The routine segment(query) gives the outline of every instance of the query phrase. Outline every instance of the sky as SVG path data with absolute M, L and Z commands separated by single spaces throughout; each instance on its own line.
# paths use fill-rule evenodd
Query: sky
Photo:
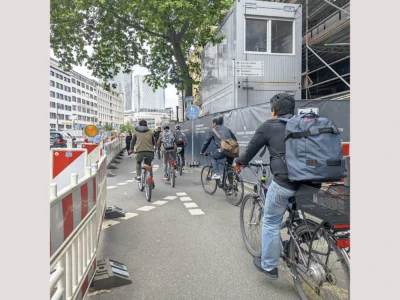
M 165 99 L 166 97 L 165 106 L 168 107 L 173 107 L 175 108 L 178 104 L 178 95 L 176 95 L 177 91 L 175 87 L 172 85 L 168 85 L 166 89 L 165 90 Z M 77 72 L 90 78 L 95 79 L 92 75 L 90 71 L 84 66 L 75 66 L 73 69 Z M 150 72 L 146 68 L 138 66 L 135 66 L 133 70 L 133 75 L 144 75 Z M 54 55 L 52 50 L 50 48 L 50 56 L 55 59 L 58 59 Z

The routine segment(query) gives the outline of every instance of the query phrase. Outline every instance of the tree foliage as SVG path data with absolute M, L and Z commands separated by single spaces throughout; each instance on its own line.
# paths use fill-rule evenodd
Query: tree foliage
M 124 132 L 128 133 L 130 130 L 133 134 L 135 131 L 135 127 L 129 124 L 131 123 L 127 122 L 126 123 L 126 124 L 121 125 L 120 128 L 120 132 Z
M 131 71 L 134 65 L 138 64 L 148 68 L 150 73 L 145 80 L 154 88 L 165 87 L 167 83 L 173 83 L 180 91 L 184 85 L 186 96 L 192 95 L 192 85 L 195 81 L 191 78 L 190 73 L 199 72 L 200 66 L 198 62 L 191 63 L 188 59 L 190 54 L 197 47 L 201 47 L 210 42 L 214 44 L 220 42 L 221 38 L 216 35 L 216 28 L 220 23 L 235 0 L 80 0 L 51 0 L 51 47 L 65 69 L 70 70 L 73 65 L 85 65 L 97 77 L 107 81 L 121 71 L 127 73 Z

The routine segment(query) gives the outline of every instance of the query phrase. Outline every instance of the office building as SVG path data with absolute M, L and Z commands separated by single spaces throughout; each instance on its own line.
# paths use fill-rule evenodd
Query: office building
M 133 75 L 133 110 L 138 112 L 142 109 L 165 109 L 165 90 L 160 88 L 154 91 L 152 87 L 145 82 L 145 75 Z

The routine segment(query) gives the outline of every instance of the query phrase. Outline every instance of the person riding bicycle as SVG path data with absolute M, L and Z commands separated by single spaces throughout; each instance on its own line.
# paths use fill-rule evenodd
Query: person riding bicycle
M 221 139 L 215 135 L 214 130 L 210 130 L 208 137 L 205 140 L 202 146 L 201 150 L 200 155 L 204 155 L 204 153 L 208 147 L 212 140 L 213 140 L 217 150 L 212 154 L 211 158 L 211 162 L 214 172 L 214 174 L 211 179 L 216 180 L 221 179 L 221 175 L 218 160 L 226 159 L 229 166 L 233 165 L 232 164 L 234 159 L 222 153 L 220 149 L 221 145 Z M 236 137 L 229 128 L 223 126 L 223 116 L 219 116 L 212 119 L 212 126 L 218 133 L 222 139 L 229 139 L 231 138 L 237 141 Z
M 180 125 L 176 125 L 175 128 L 176 130 L 174 134 L 176 144 L 178 148 L 178 151 L 180 147 L 180 152 L 182 159 L 182 170 L 184 169 L 185 163 L 185 149 L 187 145 L 187 139 L 184 133 L 182 132 L 181 131 L 181 127 Z
M 161 151 L 160 150 L 157 146 L 158 139 L 161 132 L 161 128 L 162 127 L 158 126 L 156 131 L 155 131 L 153 136 L 154 140 L 155 150 L 154 148 L 156 154 L 157 151 Z
M 144 157 L 146 157 L 145 164 L 150 166 L 154 158 L 154 144 L 153 133 L 147 126 L 147 120 L 141 120 L 136 128 L 136 130 L 132 138 L 131 143 L 131 148 L 130 152 L 132 153 L 136 152 L 136 181 L 139 182 L 141 181 L 141 163 Z
M 246 167 L 257 153 L 266 145 L 270 154 L 270 168 L 274 178 L 269 187 L 266 196 L 263 220 L 262 235 L 262 252 L 261 257 L 255 258 L 253 261 L 257 269 L 273 279 L 278 279 L 278 265 L 281 251 L 280 236 L 281 224 L 289 202 L 288 201 L 290 197 L 294 196 L 300 184 L 289 180 L 287 167 L 283 159 L 285 152 L 285 132 L 286 124 L 277 117 L 291 118 L 294 114 L 295 104 L 293 96 L 286 93 L 281 93 L 272 97 L 270 101 L 271 111 L 271 118 L 260 125 L 249 143 L 245 152 L 236 159 L 235 164 L 240 167 Z
M 175 140 L 174 135 L 170 130 L 169 125 L 164 125 L 163 129 L 165 130 L 160 134 L 157 144 L 157 145 L 159 149 L 161 148 L 163 153 L 164 153 L 163 161 L 164 175 L 163 180 L 167 180 L 168 178 L 168 164 L 169 160 L 177 161 L 176 160 L 176 152 L 177 148 Z M 162 144 L 162 149 L 161 147 Z

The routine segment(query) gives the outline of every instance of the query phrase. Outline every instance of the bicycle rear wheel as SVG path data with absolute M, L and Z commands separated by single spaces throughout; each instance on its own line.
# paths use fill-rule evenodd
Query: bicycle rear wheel
M 178 155 L 179 172 L 179 175 L 182 176 L 183 167 L 182 163 L 182 159 L 181 155 Z
M 142 192 L 144 189 L 144 182 L 146 175 L 146 170 L 144 169 L 142 169 L 141 176 L 141 181 L 139 182 L 138 183 L 139 190 Z
M 207 165 L 209 166 L 204 166 L 201 172 L 201 180 L 203 188 L 207 194 L 212 195 L 216 192 L 217 187 L 217 183 L 216 180 L 212 180 L 211 178 L 214 172 L 212 166 L 211 166 Z
M 176 173 L 174 167 L 173 169 L 171 165 L 170 167 L 170 171 L 171 185 L 174 189 L 176 181 L 175 178 L 176 180 Z
M 244 184 L 242 179 L 240 175 L 234 170 L 229 170 L 227 175 L 226 178 L 226 187 L 227 185 L 226 193 L 228 200 L 229 203 L 235 206 L 237 206 L 242 202 L 244 193 Z
M 151 178 L 150 172 L 147 172 L 145 178 L 145 184 L 144 182 L 145 190 L 145 196 L 147 201 L 150 202 L 151 200 L 152 192 L 152 188 L 149 183 L 148 180 L 150 178 Z
M 292 238 L 289 247 L 289 257 L 291 261 L 291 271 L 293 275 L 294 283 L 296 289 L 302 300 L 311 299 L 349 299 L 350 295 L 350 265 L 343 249 L 338 248 L 334 239 L 324 228 L 318 229 L 316 237 L 311 244 L 312 235 L 316 232 L 316 227 L 307 223 L 308 227 L 304 224 L 299 226 L 294 230 L 297 237 L 298 248 Z M 303 261 L 302 257 L 303 255 L 306 265 L 310 257 L 310 266 L 307 271 Z
M 262 201 L 257 197 L 253 194 L 247 194 L 244 198 L 241 205 L 240 210 L 240 225 L 242 237 L 247 250 L 254 257 L 261 257 L 262 237 L 262 223 L 264 208 Z

